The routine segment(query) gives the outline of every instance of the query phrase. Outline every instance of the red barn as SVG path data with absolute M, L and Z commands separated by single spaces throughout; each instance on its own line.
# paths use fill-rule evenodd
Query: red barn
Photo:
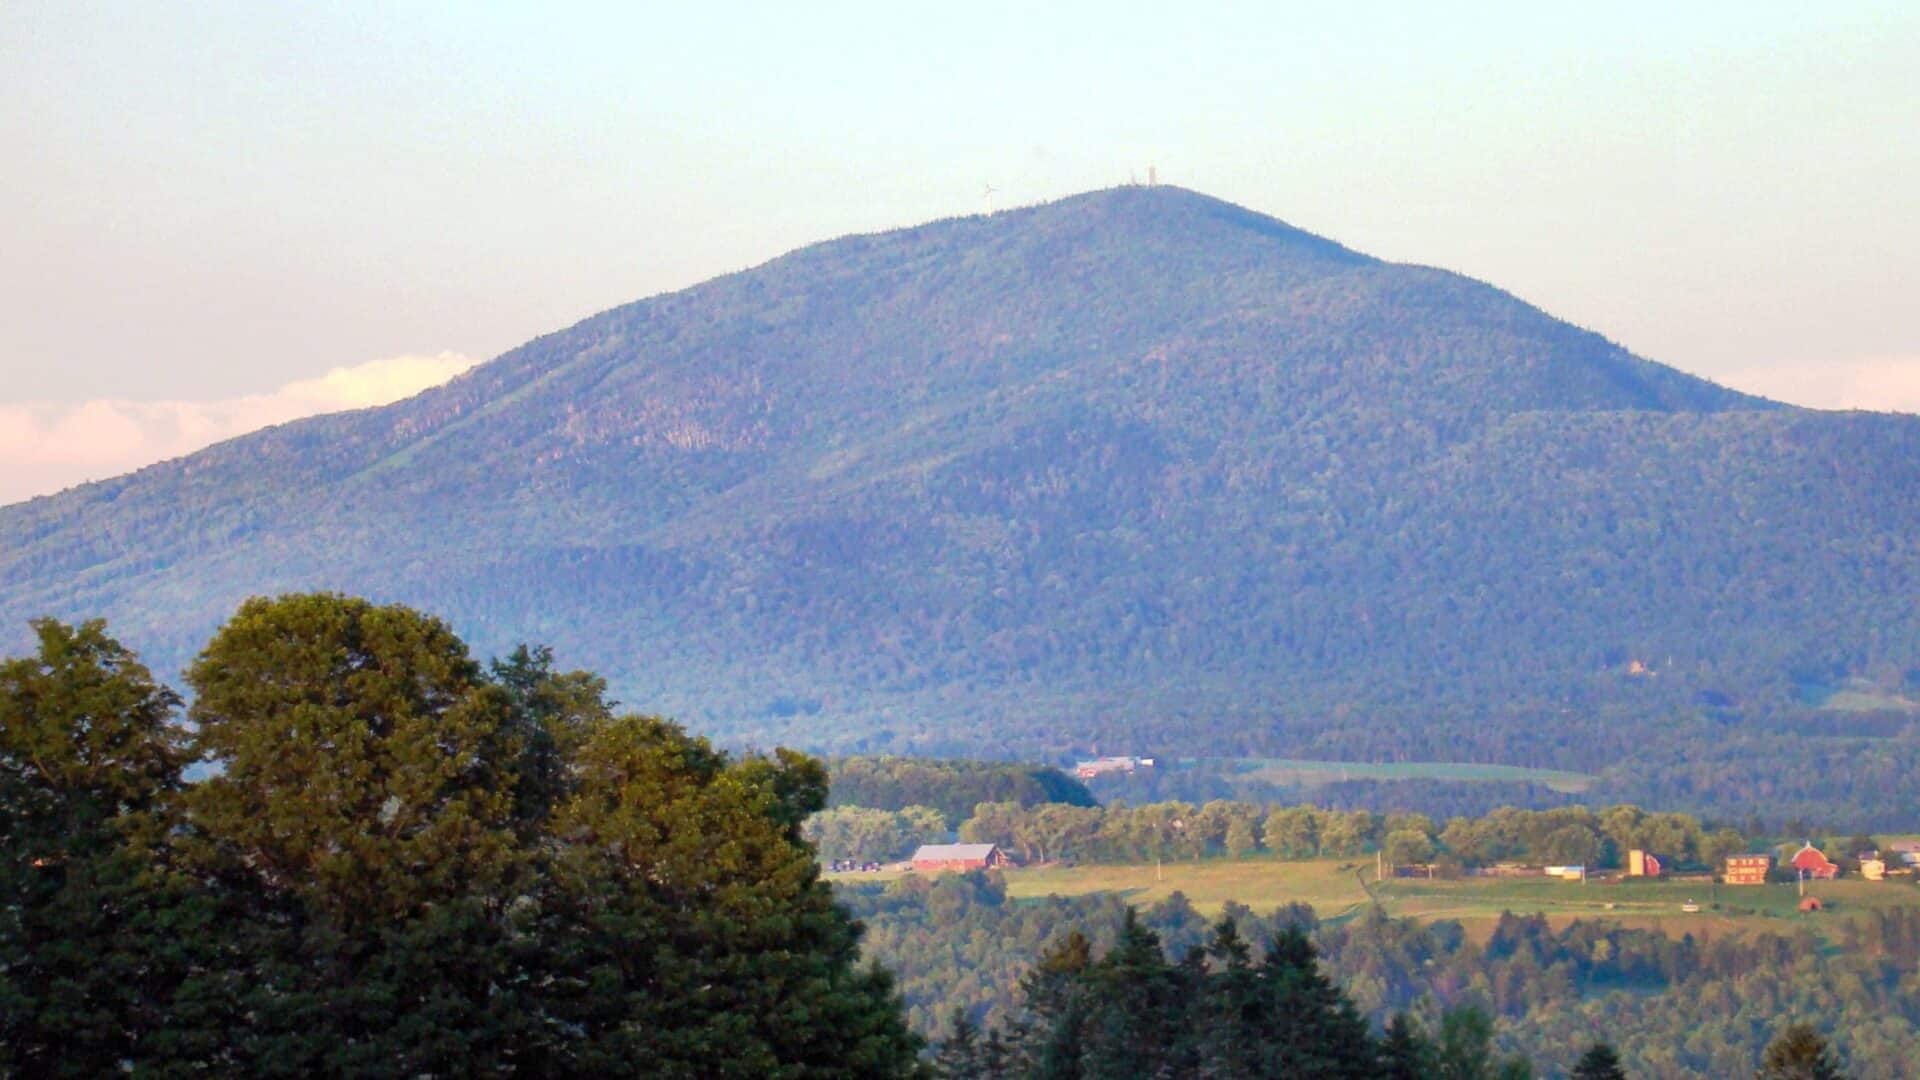
M 1802 849 L 1794 854 L 1789 861 L 1794 869 L 1809 878 L 1818 879 L 1833 879 L 1839 875 L 1839 867 L 1833 863 L 1820 851 L 1807 842 Z
M 990 843 L 974 844 L 949 844 L 923 845 L 912 855 L 913 870 L 922 872 L 963 871 L 1008 866 L 1011 860 L 995 845 Z

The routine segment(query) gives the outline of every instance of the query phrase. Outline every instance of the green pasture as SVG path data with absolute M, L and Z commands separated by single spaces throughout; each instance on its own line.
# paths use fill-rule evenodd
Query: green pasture
M 1807 895 L 1818 897 L 1828 906 L 1823 912 L 1804 914 L 1797 910 L 1801 895 L 1794 884 L 1731 886 L 1704 881 L 1630 879 L 1611 884 L 1596 880 L 1580 883 L 1541 878 L 1513 879 L 1465 878 L 1452 881 L 1393 879 L 1374 887 L 1390 914 L 1428 919 L 1455 919 L 1472 928 L 1488 928 L 1502 913 L 1543 914 L 1556 921 L 1601 917 L 1670 933 L 1708 934 L 1781 929 L 1798 922 L 1819 929 L 1840 924 L 1861 913 L 1887 907 L 1920 904 L 1920 891 L 1909 878 L 1870 883 L 1856 878 L 1807 884 Z M 1698 904 L 1699 912 L 1684 911 L 1688 903 Z
M 1596 777 L 1582 773 L 1504 765 L 1452 762 L 1358 762 L 1252 758 L 1248 759 L 1224 759 L 1217 763 L 1237 766 L 1238 775 L 1279 785 L 1312 787 L 1347 780 L 1375 781 L 1436 780 L 1465 782 L 1532 782 L 1566 793 L 1582 793 L 1590 788 Z
M 1008 895 L 1017 898 L 1114 892 L 1138 906 L 1150 906 L 1180 891 L 1202 914 L 1217 914 L 1229 900 L 1263 911 L 1295 901 L 1311 904 L 1322 918 L 1334 918 L 1356 911 L 1368 902 L 1368 896 L 1356 874 L 1363 864 L 1352 860 L 1285 861 L 1268 857 L 1242 860 L 1221 859 L 1153 864 L 1103 865 L 1018 869 L 1007 872 Z M 1368 874 L 1373 871 L 1370 859 L 1363 865 Z

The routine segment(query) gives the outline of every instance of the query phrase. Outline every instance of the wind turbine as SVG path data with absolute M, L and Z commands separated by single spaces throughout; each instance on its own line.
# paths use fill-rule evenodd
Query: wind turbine
M 994 207 L 993 196 L 998 189 L 994 188 L 990 183 L 983 184 L 983 197 L 985 208 L 985 214 L 990 217 L 994 212 Z

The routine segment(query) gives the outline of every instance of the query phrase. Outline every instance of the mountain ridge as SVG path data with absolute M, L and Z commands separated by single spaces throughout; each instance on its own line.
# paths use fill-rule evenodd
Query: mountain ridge
M 1914 616 L 1885 599 L 1920 578 L 1914 511 L 1920 420 L 1805 410 L 1736 392 L 1645 359 L 1488 285 L 1434 268 L 1386 263 L 1249 210 L 1181 189 L 1133 187 L 807 246 L 749 269 L 596 313 L 399 404 L 286 424 L 100 484 L 0 509 L 0 621 L 102 614 L 167 671 L 249 592 L 332 587 L 436 610 L 487 651 L 534 639 L 610 676 L 620 697 L 737 739 L 792 739 L 824 748 L 1067 751 L 1114 731 L 1271 753 L 1335 753 L 1373 742 L 1337 716 L 1392 716 L 1411 744 L 1443 745 L 1453 717 L 1590 707 L 1604 715 L 1700 718 L 1699 694 L 1734 700 L 1747 716 L 1786 717 L 1807 674 L 1897 682 L 1920 661 Z M 1473 748 L 1559 766 L 1569 752 L 1521 731 L 1505 746 Z M 1629 660 L 1678 656 L 1655 680 L 1621 681 Z M 975 731 L 952 723 L 976 708 L 996 715 Z M 1152 715 L 1120 722 L 1113 703 L 1131 700 Z

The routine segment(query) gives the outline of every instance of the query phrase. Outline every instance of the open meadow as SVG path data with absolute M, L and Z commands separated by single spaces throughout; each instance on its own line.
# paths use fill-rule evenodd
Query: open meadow
M 1004 870 L 1008 896 L 1017 899 L 1113 893 L 1138 906 L 1151 906 L 1179 892 L 1201 913 L 1213 916 L 1232 900 L 1262 912 L 1293 902 L 1310 903 L 1323 920 L 1340 920 L 1378 901 L 1391 916 L 1458 921 L 1474 935 L 1488 933 L 1503 912 L 1544 915 L 1557 925 L 1579 918 L 1604 919 L 1635 927 L 1708 936 L 1807 927 L 1824 935 L 1836 933 L 1860 913 L 1900 906 L 1920 906 L 1920 890 L 1910 878 L 1871 883 L 1857 878 L 1808 883 L 1805 894 L 1820 898 L 1826 909 L 1812 914 L 1798 911 L 1800 894 L 1794 885 L 1730 886 L 1702 880 L 1646 879 L 1576 882 L 1547 878 L 1375 879 L 1371 860 L 1341 859 L 1287 860 L 1263 858 L 1213 859 L 1150 864 L 1054 865 Z M 847 883 L 892 880 L 906 872 L 893 870 L 877 873 L 828 874 L 828 879 Z
M 1583 793 L 1591 787 L 1596 777 L 1578 772 L 1478 763 L 1420 761 L 1416 762 L 1359 762 L 1259 758 L 1251 759 L 1228 759 L 1238 767 L 1240 776 L 1277 785 L 1308 787 L 1348 781 L 1393 781 L 1426 780 L 1461 782 L 1535 783 L 1563 793 Z

